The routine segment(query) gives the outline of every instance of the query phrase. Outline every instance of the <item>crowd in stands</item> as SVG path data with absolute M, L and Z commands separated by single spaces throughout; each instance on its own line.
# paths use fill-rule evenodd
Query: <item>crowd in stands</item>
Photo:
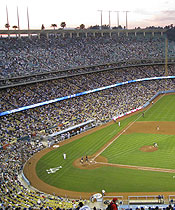
M 47 210 L 52 209 L 56 210 L 67 209 L 77 209 L 81 201 L 83 206 L 86 202 L 86 200 L 81 200 L 77 199 L 75 200 L 64 198 L 54 195 L 49 195 L 32 189 L 25 186 L 19 177 L 19 175 L 22 171 L 24 163 L 33 155 L 46 147 L 40 142 L 35 142 L 34 144 L 29 141 L 17 141 L 17 142 L 9 146 L 4 150 L 0 152 L 0 166 L 1 164 L 0 171 L 0 210 L 17 210 L 21 209 L 28 210 L 36 209 Z M 141 210 L 147 209 L 150 210 L 158 209 L 173 210 L 173 204 L 166 207 L 168 208 L 159 208 L 158 206 L 154 207 L 145 207 L 147 208 L 142 207 Z M 140 210 L 140 206 L 135 209 Z M 94 209 L 100 209 L 95 207 L 94 207 Z M 120 209 L 125 209 L 123 208 L 117 208 Z M 128 208 L 131 209 L 133 208 Z
M 71 77 L 79 75 L 83 75 L 87 74 L 100 72 L 107 71 L 114 69 L 118 70 L 124 67 L 138 66 L 141 65 L 141 66 L 146 65 L 154 65 L 158 63 L 160 64 L 164 64 L 164 59 L 151 59 L 147 60 L 131 60 L 124 62 L 113 63 L 101 65 L 82 67 L 71 69 L 56 71 L 49 72 L 45 73 L 35 74 L 29 76 L 15 77 L 10 78 L 6 79 L 0 79 L 0 87 L 1 89 L 12 86 L 18 86 L 21 84 L 30 84 L 30 85 L 34 83 L 43 81 L 45 82 L 51 80 L 60 78 Z M 174 61 L 173 57 L 168 60 L 170 63 Z
M 164 65 L 155 65 L 153 66 L 148 66 L 132 67 L 95 73 L 89 74 L 80 75 L 72 77 L 65 78 L 49 81 L 34 84 L 23 86 L 19 86 L 12 88 L 8 88 L 0 90 L 0 101 L 1 99 L 0 108 L 0 112 L 9 110 L 15 108 L 30 105 L 49 100 L 61 97 L 70 95 L 88 90 L 90 90 L 118 83 L 132 80 L 137 79 L 160 76 L 165 76 L 165 69 Z M 169 65 L 168 70 L 168 75 L 175 75 L 175 65 Z
M 132 83 L 81 96 L 34 108 L 1 117 L 0 132 L 0 146 L 15 140 L 26 136 L 30 137 L 39 133 L 43 133 L 47 136 L 48 135 L 89 120 L 94 119 L 98 122 L 105 122 L 111 120 L 115 116 L 129 111 L 142 106 L 159 91 L 175 89 L 175 79 L 169 79 L 167 80 L 157 80 Z M 57 98 L 63 96 L 68 95 L 87 90 L 97 88 L 124 81 L 135 79 L 164 75 L 164 67 L 158 65 L 150 67 L 145 66 L 141 67 L 133 67 L 126 69 L 117 71 L 113 70 L 93 74 L 61 79 L 43 83 L 39 83 L 28 86 L 22 86 L 1 90 L 1 112 L 11 109 L 17 108 L 22 106 L 34 104 L 39 102 Z M 175 71 L 174 66 L 170 66 L 169 71 L 173 76 Z
M 12 114 L 0 117 L 0 179 L 0 203 L 3 209 L 19 208 L 23 209 L 33 207 L 43 209 L 56 208 L 74 208 L 78 203 L 70 201 L 64 202 L 61 197 L 49 196 L 28 189 L 19 182 L 18 176 L 22 169 L 23 163 L 27 161 L 32 155 L 45 147 L 42 143 L 34 144 L 27 141 L 16 141 L 26 136 L 29 138 L 43 132 L 46 136 L 55 132 L 63 130 L 69 127 L 94 118 L 98 122 L 106 122 L 112 119 L 112 117 L 142 106 L 159 91 L 168 90 L 175 90 L 175 79 L 169 79 L 167 80 L 160 80 L 146 81 L 128 84 L 81 96 Z M 162 58 L 164 55 L 164 37 L 129 37 L 125 36 L 119 37 L 114 35 L 109 38 L 92 36 L 75 38 L 50 37 L 49 39 L 44 38 L 38 39 L 37 37 L 16 39 L 17 38 L 6 39 L 0 38 L 0 78 L 8 78 L 58 70 L 70 69 L 80 66 L 96 65 L 100 64 L 137 59 Z M 0 90 L 0 112 L 57 98 L 117 83 L 147 77 L 163 76 L 165 73 L 164 66 L 159 65 L 149 66 L 144 66 L 127 68 L 107 71 L 97 72 L 69 77 L 65 77 L 60 79 L 11 88 L 7 88 Z M 170 75 L 175 75 L 175 65 L 170 65 L 168 69 Z M 2 150 L 2 146 L 9 144 L 11 145 Z M 98 71 L 102 68 L 95 67 Z
M 156 35 L 153 37 L 152 35 L 146 36 L 141 35 L 135 36 L 131 36 L 112 34 L 111 38 L 104 35 L 103 37 L 87 35 L 89 37 L 76 37 L 70 38 L 70 37 L 52 36 L 48 38 L 44 38 L 32 37 L 30 40 L 27 36 L 20 39 L 16 38 L 0 38 L 0 50 L 1 54 L 0 59 L 0 78 L 8 78 L 41 73 L 75 68 L 82 66 L 88 66 L 125 61 L 132 59 L 143 59 L 164 58 L 164 36 Z M 169 56 L 174 55 L 174 48 L 169 45 Z
M 48 195 L 28 188 L 23 185 L 21 181 L 19 181 L 19 175 L 22 171 L 24 163 L 35 153 L 45 148 L 45 146 L 40 142 L 33 144 L 29 142 L 25 141 L 19 141 L 9 146 L 4 150 L 0 154 L 0 187 L 0 209 L 4 210 L 19 209 L 72 209 L 78 206 L 79 200 L 74 200 L 64 199 L 58 196 L 54 195 Z

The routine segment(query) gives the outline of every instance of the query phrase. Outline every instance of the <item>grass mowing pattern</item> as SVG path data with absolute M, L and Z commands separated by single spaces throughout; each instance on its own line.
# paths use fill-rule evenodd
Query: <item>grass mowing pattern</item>
M 150 109 L 145 113 L 145 117 L 143 118 L 144 117 L 139 118 L 139 121 L 175 121 L 175 95 L 168 95 L 164 96 L 154 104 L 152 105 L 151 109 Z
M 143 166 L 152 167 L 163 168 L 174 169 L 175 167 L 175 136 L 173 135 L 160 135 L 152 134 L 132 133 L 134 134 L 123 135 L 116 141 L 106 150 L 102 153 L 102 155 L 108 158 L 109 163 L 115 163 L 127 165 Z M 157 142 L 159 146 L 158 150 L 154 152 L 144 152 L 140 151 L 140 147 L 147 145 L 153 145 L 154 142 Z
M 99 169 L 89 170 L 81 170 L 73 167 L 72 163 L 76 159 L 82 156 L 87 155 L 92 155 L 98 150 L 113 137 L 121 130 L 138 117 L 138 114 L 128 118 L 121 121 L 121 125 L 119 128 L 117 124 L 113 124 L 107 127 L 88 135 L 68 144 L 61 147 L 50 152 L 41 158 L 38 162 L 36 168 L 37 175 L 45 182 L 54 186 L 60 187 L 61 188 L 79 191 L 88 191 L 89 187 L 89 192 L 93 191 L 92 187 L 94 184 L 85 187 L 86 183 L 84 181 L 89 179 L 90 184 L 93 181 L 91 176 L 96 176 L 99 180 Z M 57 167 L 62 165 L 62 169 L 53 174 L 48 174 L 45 170 L 52 168 Z M 63 161 L 63 155 L 64 151 L 67 155 L 67 159 Z M 80 182 L 82 186 L 81 190 L 77 190 L 77 183 L 79 186 Z M 104 175 L 102 174 L 101 181 Z M 71 182 L 71 184 L 68 183 Z M 81 179 L 82 176 L 82 181 Z
M 91 170 L 82 170 L 73 167 L 72 162 L 76 159 L 84 155 L 91 155 L 97 151 L 123 128 L 138 117 L 139 114 L 136 115 L 121 121 L 121 127 L 119 128 L 117 124 L 113 124 L 101 130 L 63 146 L 48 153 L 39 160 L 36 167 L 37 175 L 45 182 L 51 185 L 68 190 L 88 192 L 99 192 L 103 189 L 109 192 L 149 192 L 174 191 L 175 187 L 175 180 L 171 177 L 175 174 L 146 171 L 142 171 L 110 167 L 107 166 Z M 170 135 L 142 134 L 131 134 L 127 135 L 122 135 L 110 146 L 101 154 L 107 157 L 110 163 L 116 163 L 167 168 L 174 168 L 175 164 L 175 137 Z M 166 96 L 162 98 L 147 111 L 144 118 L 141 117 L 137 120 L 144 121 L 175 121 L 175 114 L 173 109 L 175 106 L 175 95 L 170 96 Z M 145 153 L 138 151 L 141 146 L 152 144 L 156 141 L 159 146 L 159 150 L 153 153 Z M 60 166 L 60 164 L 63 168 L 53 174 L 47 174 L 46 169 Z M 63 161 L 63 155 L 64 151 L 67 155 L 67 159 Z

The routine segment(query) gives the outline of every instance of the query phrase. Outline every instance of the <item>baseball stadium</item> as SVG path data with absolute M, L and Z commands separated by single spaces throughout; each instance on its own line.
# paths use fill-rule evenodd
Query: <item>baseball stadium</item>
M 26 30 L 20 31 L 8 30 L 8 36 L 0 38 L 0 130 L 0 184 L 0 209 L 76 209 L 80 202 L 92 209 L 106 209 L 109 203 L 115 196 L 118 200 L 118 209 L 161 209 L 174 208 L 175 200 L 175 64 L 175 49 L 174 40 L 170 39 L 167 30 L 163 29 L 124 30 L 112 29 L 104 30 L 84 29 L 82 30 Z M 7 31 L 0 30 L 0 34 L 6 34 Z M 29 36 L 23 36 L 19 34 L 25 34 Z

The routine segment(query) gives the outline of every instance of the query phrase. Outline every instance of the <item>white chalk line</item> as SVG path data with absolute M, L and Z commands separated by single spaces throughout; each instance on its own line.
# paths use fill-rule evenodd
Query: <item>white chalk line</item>
M 117 134 L 117 137 L 112 141 L 103 149 L 98 153 L 97 154 L 96 156 L 92 158 L 93 161 L 103 152 L 116 140 L 124 133 L 125 133 L 125 131 L 129 129 L 142 115 L 139 116 L 125 128 L 124 129 L 118 136 Z M 157 103 L 157 101 L 158 101 L 165 95 L 164 93 L 153 105 L 156 103 Z M 144 112 L 146 113 L 152 106 L 151 106 Z
M 100 164 L 105 165 L 113 166 L 121 168 L 135 169 L 140 170 L 152 171 L 161 172 L 171 173 L 175 173 L 175 169 L 171 169 L 159 168 L 148 167 L 138 166 L 129 165 L 117 164 L 110 163 L 100 162 L 95 162 L 97 161 L 93 162 L 96 164 Z

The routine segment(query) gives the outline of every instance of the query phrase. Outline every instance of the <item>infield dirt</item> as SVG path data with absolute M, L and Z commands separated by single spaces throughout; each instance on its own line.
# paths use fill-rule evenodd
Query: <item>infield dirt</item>
M 44 150 L 40 152 L 35 154 L 26 164 L 24 168 L 24 173 L 31 183 L 32 186 L 41 191 L 49 194 L 53 194 L 63 196 L 67 196 L 70 198 L 78 198 L 83 197 L 81 198 L 89 199 L 95 192 L 90 193 L 84 192 L 78 192 L 70 191 L 54 187 L 44 182 L 37 176 L 35 168 L 38 161 L 41 157 L 50 151 L 54 149 L 53 147 L 45 149 Z M 143 133 L 168 134 L 175 135 L 175 122 L 135 122 L 124 134 L 124 135 L 129 134 L 134 132 L 139 133 Z M 93 154 L 95 155 L 91 157 L 87 157 L 89 158 L 89 162 L 83 164 L 80 163 L 80 158 L 74 161 L 73 164 L 75 167 L 79 167 L 81 169 L 93 169 L 108 164 L 108 162 L 106 158 L 102 156 L 98 156 L 93 162 L 92 158 L 97 154 Z M 97 130 L 101 129 L 106 126 L 108 126 L 115 122 L 111 122 L 106 125 L 103 125 L 83 133 L 68 140 L 59 143 L 59 147 L 65 144 L 67 144 L 90 133 L 94 132 Z M 129 193 L 125 192 L 127 193 L 117 193 L 118 196 L 121 195 L 127 198 L 128 195 L 147 195 L 148 193 L 144 192 L 145 193 L 136 193 L 138 192 L 133 193 Z M 152 152 L 156 150 L 158 148 L 154 148 L 149 146 L 143 148 L 139 148 L 144 152 Z M 135 168 L 128 166 L 122 166 L 117 164 L 111 165 L 109 164 L 110 166 L 114 167 L 118 167 L 131 168 L 137 170 L 142 170 L 141 168 L 136 166 Z M 172 194 L 172 192 L 166 192 L 164 193 L 160 192 L 156 192 L 156 194 L 164 194 L 162 195 L 167 196 L 170 194 Z M 155 193 L 150 192 L 149 191 L 149 195 L 155 195 Z M 116 195 L 116 193 L 110 193 L 110 195 Z M 153 170 L 155 169 L 148 168 L 148 170 Z M 168 172 L 175 172 L 174 170 L 172 170 Z M 157 130 L 157 126 L 159 126 L 159 130 Z M 102 150 L 106 145 L 105 144 L 104 147 L 100 149 Z M 91 159 L 93 163 L 90 163 Z M 111 141 L 113 140 L 112 138 Z
M 51 148 L 47 148 L 37 153 L 33 156 L 30 159 L 24 166 L 24 173 L 28 180 L 30 181 L 31 185 L 40 191 L 50 194 L 54 194 L 60 196 L 72 198 L 81 198 L 88 199 L 94 194 L 98 192 L 93 192 L 89 193 L 85 192 L 78 192 L 61 189 L 50 185 L 44 182 L 37 176 L 35 168 L 37 163 L 40 158 L 50 151 L 54 149 L 52 146 Z M 175 122 L 143 122 L 139 121 L 141 122 L 136 122 L 124 132 L 124 136 L 131 133 L 143 133 L 164 134 L 175 135 Z M 81 169 L 88 169 L 90 170 L 94 168 L 101 167 L 104 163 L 104 165 L 108 164 L 108 160 L 104 157 L 99 155 L 94 161 L 93 159 L 99 152 L 98 150 L 92 157 L 88 157 L 91 162 L 82 164 L 80 162 L 80 158 L 74 161 L 73 164 L 75 167 L 79 167 Z M 124 200 L 127 200 L 128 196 L 145 195 L 164 195 L 165 199 L 170 195 L 175 194 L 175 192 L 132 192 L 120 193 L 113 192 L 109 193 L 106 193 L 106 195 L 114 196 L 118 195 L 119 196 L 123 196 Z M 67 144 L 77 139 L 87 135 L 103 128 L 111 124 L 116 123 L 112 121 L 106 124 L 95 128 L 81 134 L 77 136 L 75 136 L 70 139 L 60 142 L 59 145 L 60 146 Z M 155 151 L 155 148 L 150 148 L 149 145 L 145 148 L 139 148 L 144 152 L 151 152 Z M 130 166 L 122 166 L 114 163 L 113 167 L 120 167 L 131 168 Z M 138 167 L 132 168 L 133 169 L 138 170 L 143 170 Z M 168 171 L 175 174 L 175 170 Z M 102 150 L 107 146 L 105 145 L 100 149 Z M 107 143 L 109 143 L 117 137 L 115 137 Z M 148 170 L 152 170 L 149 167 Z M 160 99 L 158 97 L 156 100 Z M 123 131 L 119 132 L 122 133 Z

